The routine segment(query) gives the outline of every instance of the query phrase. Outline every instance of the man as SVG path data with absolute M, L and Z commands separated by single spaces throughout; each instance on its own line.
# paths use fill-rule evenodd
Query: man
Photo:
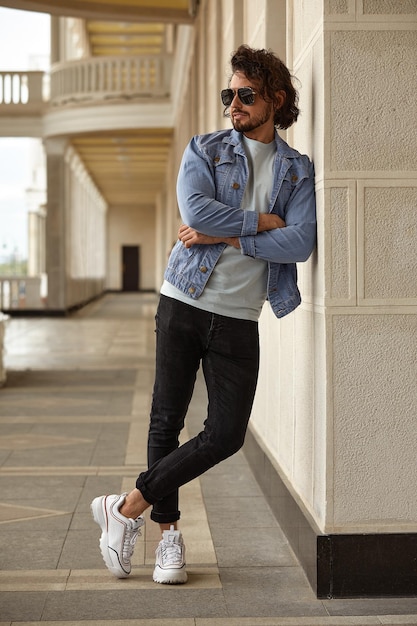
M 148 440 L 148 470 L 139 475 L 134 489 L 128 494 L 100 496 L 92 502 L 93 517 L 102 529 L 100 547 L 106 566 L 118 577 L 126 577 L 131 571 L 130 559 L 136 539 L 144 522 L 141 514 L 152 505 L 151 519 L 161 525 L 162 539 L 157 549 L 153 578 L 157 583 L 186 583 L 185 548 L 177 523 L 180 517 L 178 502 L 178 488 L 239 450 L 243 444 L 256 388 L 259 361 L 258 318 L 266 297 L 278 318 L 288 314 L 300 303 L 295 263 L 307 260 L 314 248 L 316 228 L 313 167 L 309 159 L 288 146 L 277 134 L 276 127 L 287 129 L 298 117 L 297 96 L 288 69 L 272 52 L 240 46 L 231 59 L 232 75 L 228 87 L 220 94 L 234 128 L 192 138 L 185 151 L 178 176 L 177 195 L 183 224 L 168 262 L 156 318 L 156 371 Z M 202 432 L 179 447 L 178 440 L 192 395 L 197 371 L 201 363 L 208 392 L 208 411 Z

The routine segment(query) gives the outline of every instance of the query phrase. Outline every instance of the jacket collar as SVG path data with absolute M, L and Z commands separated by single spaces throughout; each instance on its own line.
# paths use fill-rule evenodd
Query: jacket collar
M 275 129 L 275 141 L 278 154 L 283 157 L 292 158 L 298 157 L 299 153 L 288 145 L 279 135 Z M 236 147 L 241 150 L 243 150 L 242 141 L 242 133 L 233 129 L 232 129 L 229 134 L 224 137 L 223 141 L 232 145 Z

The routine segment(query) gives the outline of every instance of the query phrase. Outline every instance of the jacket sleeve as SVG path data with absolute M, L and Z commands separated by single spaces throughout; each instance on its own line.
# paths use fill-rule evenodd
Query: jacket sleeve
M 316 241 L 316 212 L 314 178 L 314 167 L 310 161 L 308 176 L 302 179 L 295 187 L 286 205 L 284 218 L 286 225 L 285 227 L 259 233 L 255 236 L 248 236 L 240 237 L 241 252 L 245 255 L 277 263 L 293 263 L 306 261 L 313 251 Z
M 214 167 L 209 158 L 198 145 L 198 138 L 194 137 L 190 142 L 184 152 L 177 180 L 177 197 L 181 217 L 184 223 L 197 231 L 209 236 L 220 237 L 234 237 L 255 235 L 258 227 L 258 213 L 251 211 L 246 211 L 240 208 L 229 206 L 215 199 L 216 193 L 214 174 Z

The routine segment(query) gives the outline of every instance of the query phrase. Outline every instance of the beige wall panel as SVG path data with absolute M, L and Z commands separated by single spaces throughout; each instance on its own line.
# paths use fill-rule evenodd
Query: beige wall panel
M 258 413 L 258 418 L 261 418 L 264 439 L 269 442 L 270 447 L 276 456 L 279 447 L 280 439 L 280 422 L 282 395 L 281 382 L 281 364 L 277 352 L 277 348 L 280 344 L 280 329 L 279 324 L 274 325 L 273 315 L 268 303 L 266 304 L 262 315 L 261 328 L 262 328 L 260 341 L 261 347 L 261 368 L 262 373 L 260 377 L 261 389 L 265 393 L 259 393 L 257 399 L 261 401 L 262 408 Z M 293 451 L 289 450 L 291 456 Z
M 126 208 L 109 208 L 108 214 L 109 252 L 108 284 L 106 288 L 118 290 L 122 288 L 121 278 L 122 274 L 121 265 L 121 249 L 123 245 L 140 245 L 140 289 L 157 289 L 160 285 L 155 286 L 155 209 L 152 207 L 134 210 L 130 207 Z
M 271 48 L 285 63 L 287 58 L 286 49 L 286 0 L 267 0 L 266 3 L 265 30 L 265 40 L 264 47 Z
M 301 60 L 294 70 L 296 88 L 299 92 L 299 102 L 300 114 L 298 120 L 287 132 L 287 141 L 299 151 L 308 155 L 314 162 L 316 178 L 317 213 L 322 213 L 324 199 L 322 185 L 323 168 L 324 102 L 322 87 L 324 83 L 324 70 L 322 56 L 323 45 L 320 37 Z M 324 288 L 324 274 L 318 274 L 323 268 L 322 263 L 319 267 L 320 255 L 324 253 L 323 237 L 318 237 L 321 247 L 315 251 L 308 262 L 298 264 L 299 286 L 304 302 L 310 302 L 314 299 L 323 298 Z M 320 233 L 325 221 L 321 220 L 317 226 Z
M 221 61 L 219 67 L 220 77 L 227 81 L 229 77 L 230 67 L 229 63 L 231 54 L 240 44 L 244 42 L 243 29 L 244 17 L 242 7 L 242 0 L 222 0 L 221 5 L 221 12 L 222 46 Z
M 261 344 L 261 363 L 258 387 L 251 419 L 251 426 L 263 442 L 265 448 L 277 463 L 296 496 L 320 527 L 324 528 L 327 507 L 331 506 L 327 496 L 328 473 L 331 469 L 328 464 L 328 449 L 326 413 L 326 347 L 325 317 L 320 313 L 314 314 L 312 307 L 299 308 L 295 313 L 277 321 L 267 303 L 260 318 Z
M 208 66 L 207 63 L 208 61 L 206 57 L 206 32 L 205 27 L 199 29 L 195 49 L 195 65 L 197 69 L 196 75 L 197 87 L 197 97 L 196 101 L 198 114 L 196 117 L 196 133 L 206 133 L 207 125 L 206 82 L 206 70 Z M 201 19 L 205 25 L 207 17 L 207 10 L 202 10 Z
M 206 58 L 210 60 L 205 69 L 206 94 L 207 122 L 207 132 L 218 130 L 219 126 L 219 112 L 221 111 L 222 105 L 219 94 L 222 87 L 222 82 L 219 76 L 220 52 L 220 44 L 221 38 L 219 26 L 219 17 L 218 2 L 214 1 L 207 4 L 207 22 L 205 26 L 206 30 Z
M 324 266 L 326 278 L 326 301 L 333 305 L 356 305 L 357 291 L 356 245 L 356 185 L 354 181 L 346 182 L 335 183 L 335 186 L 325 191 L 326 215 L 325 225 L 326 231 L 326 240 L 322 243 L 325 247 L 326 260 Z
M 244 0 L 244 42 L 254 48 L 264 48 L 266 39 L 266 0 Z
M 327 515 L 331 515 L 333 503 L 331 498 L 332 492 L 333 456 L 331 424 L 328 423 L 327 406 L 329 390 L 328 377 L 327 373 L 329 368 L 327 360 L 326 319 L 323 310 L 313 311 L 312 323 L 313 327 L 313 356 L 314 396 L 312 400 L 312 412 L 311 419 L 314 423 L 313 439 L 312 443 L 313 451 L 313 465 L 312 469 L 313 479 L 313 486 L 312 503 L 309 503 L 309 507 L 319 528 L 324 532 Z
M 355 0 L 324 0 L 324 11 L 326 15 L 339 15 L 337 16 L 347 15 L 355 12 Z
M 287 141 L 300 152 L 307 154 L 312 158 L 315 144 L 314 111 L 313 102 L 315 98 L 315 87 L 313 83 L 313 47 L 298 65 L 293 68 L 289 68 L 294 77 L 294 85 L 299 94 L 299 104 L 300 114 L 295 124 L 290 129 L 287 137 Z
M 333 320 L 333 387 L 334 453 L 334 531 L 389 531 L 390 527 L 400 530 L 408 528 L 417 531 L 417 501 L 415 497 L 415 486 L 417 482 L 417 465 L 415 461 L 415 452 L 417 448 L 417 431 L 415 424 L 417 365 L 415 350 L 417 343 L 417 316 L 402 314 L 372 315 L 334 315 Z
M 415 87 L 417 60 L 416 31 L 343 31 L 331 33 L 330 48 L 331 76 L 331 114 L 330 170 L 353 171 L 388 170 L 397 171 L 415 169 L 417 149 L 417 120 L 415 102 Z
M 325 257 L 325 227 L 324 212 L 325 208 L 324 203 L 324 190 L 319 187 L 316 191 L 317 234 L 317 242 L 316 247 L 307 263 L 298 264 L 299 288 L 304 303 L 315 303 L 319 305 L 324 305 L 325 285 L 325 268 L 327 261 Z
M 316 182 L 322 182 L 324 175 L 324 152 L 326 144 L 326 135 L 325 88 L 324 43 L 323 35 L 314 42 L 311 69 L 311 92 L 310 101 L 312 110 L 307 112 L 304 101 L 300 102 L 302 114 L 301 123 L 304 117 L 311 120 L 311 127 L 309 131 L 310 140 L 308 145 L 312 147 L 308 152 L 313 161 L 315 166 Z
M 415 0 L 362 0 L 363 4 L 363 15 L 405 15 L 409 14 L 414 15 L 417 13 L 417 6 Z
M 311 45 L 311 41 L 322 28 L 323 14 L 322 0 L 318 1 L 304 0 L 294 0 L 287 3 L 288 11 L 288 17 L 291 21 L 289 25 L 291 40 L 286 43 L 290 45 L 292 52 L 293 63 L 296 62 L 298 57 Z
M 298 264 L 297 268 L 298 274 L 298 285 L 302 298 L 302 303 L 311 303 L 314 301 L 322 301 L 323 294 L 322 279 L 323 277 L 319 275 L 320 270 L 318 249 L 316 248 L 307 262 Z
M 287 476 L 292 479 L 294 470 L 295 401 L 294 395 L 295 379 L 295 347 L 294 342 L 295 324 L 294 313 L 279 320 L 274 319 L 270 312 L 270 323 L 279 327 L 274 328 L 274 333 L 279 333 L 279 341 L 271 342 L 269 368 L 273 363 L 279 362 L 278 370 L 279 374 L 278 385 L 279 401 L 276 406 L 279 410 L 274 417 L 278 422 L 278 435 L 277 460 Z
M 218 78 L 219 90 L 227 87 L 230 76 L 230 59 L 232 53 L 242 41 L 243 37 L 243 13 L 240 2 L 238 6 L 236 0 L 222 0 L 221 5 L 220 18 L 221 22 L 220 26 L 221 30 L 221 48 L 219 51 L 219 59 Z M 230 124 L 229 118 L 223 116 L 223 106 L 219 98 L 217 105 L 218 109 L 218 129 L 229 128 Z
M 417 231 L 416 211 L 417 201 L 417 181 L 378 181 L 360 183 L 358 195 L 360 204 L 360 224 L 361 228 L 360 251 L 362 267 L 360 296 L 365 302 L 370 300 L 383 304 L 417 304 L 417 257 L 416 253 Z
M 279 464 L 287 476 L 291 478 L 293 471 L 294 432 L 294 319 L 291 315 L 277 321 L 267 302 L 263 309 L 260 320 L 260 333 L 261 359 L 258 386 L 251 418 L 251 423 L 269 451 L 271 455 Z
M 311 311 L 300 308 L 294 316 L 295 327 L 294 338 L 294 419 L 295 424 L 294 441 L 294 467 L 293 480 L 297 491 L 305 502 L 311 504 L 313 500 L 314 484 L 314 379 L 314 340 L 313 315 Z

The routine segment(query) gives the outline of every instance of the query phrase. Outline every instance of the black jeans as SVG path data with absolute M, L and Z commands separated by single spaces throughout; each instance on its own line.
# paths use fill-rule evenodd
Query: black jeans
M 197 477 L 216 464 L 238 451 L 243 444 L 255 394 L 259 365 L 259 342 L 257 322 L 232 318 L 210 313 L 161 295 L 156 317 L 156 370 L 150 421 L 148 445 L 148 470 L 139 475 L 136 485 L 144 497 L 153 507 L 151 518 L 158 523 L 170 523 L 179 519 L 178 500 L 178 487 Z M 200 362 L 202 366 L 208 394 L 208 409 L 203 431 L 179 447 L 178 440 L 192 395 Z

